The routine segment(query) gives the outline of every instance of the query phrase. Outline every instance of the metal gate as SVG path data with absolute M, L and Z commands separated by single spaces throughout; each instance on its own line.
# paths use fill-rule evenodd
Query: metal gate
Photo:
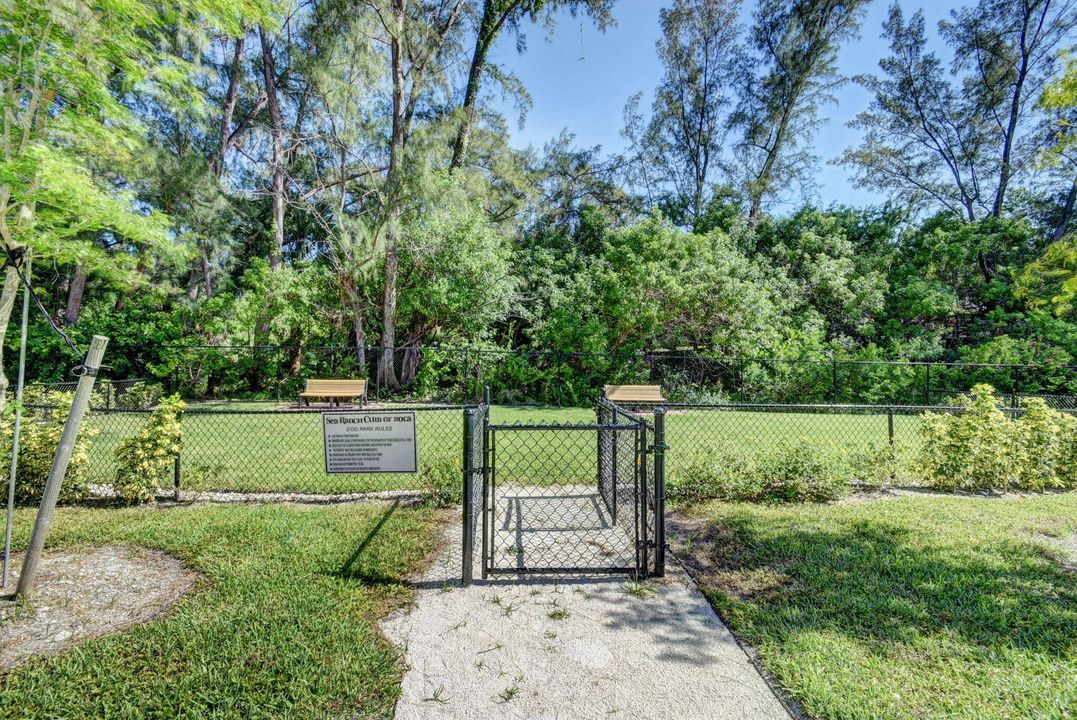
M 652 421 L 603 400 L 596 410 L 596 422 L 577 424 L 493 424 L 482 406 L 465 423 L 465 446 L 471 449 L 470 462 L 465 451 L 465 476 L 464 583 L 469 582 L 473 555 L 478 554 L 483 578 L 499 574 L 556 573 L 564 574 L 629 573 L 639 577 L 664 574 L 664 416 L 657 412 Z M 473 418 L 482 413 L 482 428 Z M 481 461 L 475 454 L 481 445 Z

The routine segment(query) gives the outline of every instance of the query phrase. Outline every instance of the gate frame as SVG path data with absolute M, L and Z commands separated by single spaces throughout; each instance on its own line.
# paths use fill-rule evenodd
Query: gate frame
M 480 557 L 481 578 L 486 581 L 492 573 L 531 574 L 586 572 L 598 574 L 631 571 L 640 579 L 665 576 L 666 535 L 665 528 L 665 454 L 667 450 L 664 408 L 626 409 L 603 397 L 596 408 L 596 424 L 555 424 L 497 425 L 490 422 L 489 392 L 487 388 L 481 404 L 463 408 L 462 496 L 461 583 L 466 587 L 474 580 L 475 533 L 481 530 Z M 595 430 L 599 473 L 601 473 L 601 430 L 614 428 L 625 429 L 631 424 L 602 423 L 600 410 L 603 406 L 630 419 L 635 428 L 634 524 L 636 568 L 547 568 L 498 571 L 493 565 L 493 500 L 496 483 L 496 430 Z M 480 503 L 481 522 L 476 516 L 476 482 L 481 482 Z M 482 434 L 481 457 L 475 457 L 475 436 Z M 645 412 L 654 415 L 653 425 L 640 415 Z M 649 537 L 648 528 L 653 522 L 653 538 Z M 648 466 L 652 463 L 652 474 L 648 477 Z M 611 517 L 616 518 L 616 510 L 610 509 Z M 481 427 L 475 420 L 481 414 Z M 652 572 L 651 553 L 654 549 Z

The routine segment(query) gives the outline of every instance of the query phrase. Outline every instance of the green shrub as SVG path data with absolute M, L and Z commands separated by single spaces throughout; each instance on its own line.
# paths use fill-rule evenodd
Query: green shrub
M 969 394 L 962 397 L 963 412 L 952 414 L 924 414 L 921 424 L 921 449 L 918 465 L 927 483 L 941 490 L 980 490 L 1000 492 L 1010 488 L 1037 491 L 1055 487 L 1074 487 L 1077 473 L 1073 468 L 1077 453 L 1077 421 L 1050 408 L 1040 399 L 1028 399 L 1024 414 L 1012 420 L 1000 409 L 1001 401 L 990 385 L 977 385 Z
M 1024 413 L 1015 421 L 1014 434 L 1015 458 L 1018 464 L 1014 486 L 1023 490 L 1041 491 L 1047 488 L 1059 488 L 1067 485 L 1063 478 L 1073 472 L 1066 456 L 1067 445 L 1072 445 L 1077 421 L 1051 408 L 1040 397 L 1026 400 Z
M 176 395 L 163 399 L 152 413 L 144 427 L 135 435 L 122 442 L 115 451 L 118 468 L 115 489 L 120 498 L 130 504 L 146 502 L 154 499 L 156 489 L 161 485 L 182 447 L 182 429 L 181 418 L 186 404 Z
M 897 447 L 886 444 L 870 444 L 853 450 L 849 454 L 848 465 L 853 481 L 866 488 L 881 488 L 896 484 L 902 484 L 908 479 L 906 469 L 899 460 L 900 454 Z
M 822 502 L 834 500 L 842 495 L 852 478 L 847 454 L 839 450 L 806 441 L 779 446 L 775 451 L 763 455 L 760 465 L 760 476 L 763 500 L 783 502 Z
M 1069 489 L 1077 489 L 1077 419 L 1069 415 L 1063 415 L 1061 423 L 1063 431 L 1057 450 L 1056 475 L 1060 486 Z
M 671 500 L 694 502 L 710 499 L 718 499 L 732 501 L 751 501 L 761 496 L 758 468 L 754 458 L 746 453 L 712 451 L 694 459 L 680 468 L 671 468 L 667 476 L 666 493 Z
M 420 466 L 420 483 L 426 495 L 428 502 L 438 507 L 447 507 L 462 503 L 462 493 L 463 473 L 462 458 L 456 457 L 442 457 Z
M 15 500 L 21 504 L 35 504 L 40 501 L 48 474 L 74 397 L 72 393 L 49 392 L 47 402 L 55 407 L 48 409 L 26 409 L 21 421 L 19 460 L 15 484 Z M 59 494 L 59 503 L 79 502 L 89 494 L 86 479 L 90 441 L 97 431 L 83 423 Z M 14 405 L 9 403 L 0 417 L 0 435 L 3 446 L 0 452 L 4 476 L 8 474 L 13 436 Z M 33 396 L 34 401 L 42 401 L 45 396 Z
M 113 395 L 113 405 L 118 408 L 129 409 L 146 409 L 155 407 L 164 395 L 164 388 L 158 383 L 144 382 L 140 381 L 132 384 L 125 389 Z
M 747 502 L 822 502 L 836 499 L 844 493 L 854 475 L 847 452 L 801 440 L 754 455 L 739 452 L 713 451 L 692 461 L 683 468 L 671 472 L 667 480 L 667 498 L 691 502 L 712 499 Z

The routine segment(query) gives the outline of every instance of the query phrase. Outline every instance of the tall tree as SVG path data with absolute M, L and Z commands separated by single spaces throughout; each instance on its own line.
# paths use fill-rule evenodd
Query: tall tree
M 143 132 L 129 108 L 118 100 L 117 93 L 139 91 L 189 102 L 192 98 L 190 63 L 163 50 L 162 28 L 192 28 L 202 25 L 237 33 L 240 14 L 257 15 L 262 11 L 254 1 L 225 8 L 197 2 L 174 2 L 167 8 L 138 0 L 121 0 L 103 9 L 84 0 L 59 3 L 13 0 L 0 5 L 0 28 L 19 28 L 18 32 L 0 32 L 0 66 L 5 67 L 2 76 L 3 144 L 0 165 L 0 237 L 7 259 L 3 290 L 0 294 L 0 354 L 18 284 L 17 255 L 26 248 L 47 259 L 114 274 L 145 267 L 151 248 L 165 248 L 166 234 L 163 220 L 138 208 L 130 194 L 117 191 L 136 169 Z M 92 241 L 100 233 L 111 238 L 112 253 Z M 0 407 L 5 399 L 7 382 L 0 363 Z M 212 6 L 218 11 L 207 16 L 204 11 Z
M 265 28 L 260 26 L 259 31 L 264 87 L 270 121 L 270 132 L 272 149 L 271 166 L 271 190 L 273 243 L 270 253 L 270 265 L 273 269 L 278 266 L 283 256 L 284 239 L 285 178 L 284 122 L 278 90 L 278 79 L 276 65 L 273 53 L 273 44 Z
M 544 12 L 549 17 L 562 7 L 568 7 L 574 15 L 581 7 L 596 20 L 600 28 L 605 29 L 612 21 L 610 10 L 614 0 L 482 0 L 481 11 L 478 18 L 471 60 L 461 106 L 460 121 L 456 132 L 449 166 L 450 172 L 458 168 L 466 156 L 477 114 L 479 94 L 484 75 L 487 71 L 489 51 L 503 31 L 508 27 L 516 36 L 517 47 L 521 52 L 525 46 L 525 38 L 522 32 L 522 25 L 525 20 L 536 21 Z
M 856 117 L 852 126 L 865 131 L 860 146 L 846 151 L 841 162 L 857 169 L 857 185 L 883 190 L 917 210 L 943 208 L 971 222 L 985 216 L 999 217 L 1005 211 L 1007 194 L 1035 158 L 1041 120 L 1033 106 L 1053 70 L 1055 51 L 1074 24 L 1074 2 L 1066 0 L 981 0 L 975 7 L 953 12 L 951 20 L 940 25 L 941 34 L 954 51 L 950 74 L 936 54 L 929 51 L 923 15 L 918 12 L 905 22 L 900 6 L 893 4 L 883 30 L 892 53 L 880 62 L 882 75 L 856 78 L 873 96 L 870 108 Z
M 1067 56 L 1065 70 L 1057 80 L 1045 87 L 1040 103 L 1041 108 L 1049 113 L 1049 142 L 1043 153 L 1043 162 L 1048 166 L 1068 169 L 1069 173 L 1065 177 L 1068 187 L 1060 216 L 1056 224 L 1052 239 L 1059 242 L 1066 234 L 1077 196 L 1077 155 L 1077 58 Z M 1072 284 L 1077 285 L 1077 277 Z
M 737 66 L 740 52 L 736 19 L 741 0 L 676 0 L 671 7 L 660 11 L 661 35 L 655 46 L 666 71 L 656 91 L 649 123 L 633 122 L 634 104 L 628 107 L 629 122 L 625 132 L 632 146 L 634 183 L 643 186 L 678 222 L 695 227 L 705 212 L 718 176 L 732 94 L 731 69 Z
M 987 133 L 986 119 L 964 95 L 948 81 L 943 64 L 935 54 L 928 51 L 923 15 L 916 12 L 906 24 L 900 6 L 894 3 L 884 26 L 884 37 L 889 39 L 891 54 L 879 62 L 884 76 L 858 76 L 857 81 L 870 91 L 873 97 L 869 109 L 859 114 L 850 125 L 865 132 L 861 145 L 844 153 L 842 162 L 857 168 L 856 185 L 888 191 L 909 206 L 919 208 L 927 204 L 938 206 L 974 222 L 982 206 L 982 175 L 980 164 Z
M 1056 50 L 1077 21 L 1073 0 L 979 0 L 976 6 L 953 11 L 951 21 L 940 24 L 940 30 L 954 50 L 954 69 L 968 72 L 963 89 L 986 117 L 991 131 L 996 180 L 990 212 L 993 217 L 1001 216 L 1007 191 L 1015 174 L 1028 165 L 1033 147 L 1019 148 L 1020 135 L 1053 70 Z
M 391 112 L 388 160 L 384 186 L 381 193 L 378 233 L 384 233 L 384 253 L 381 352 L 377 373 L 378 381 L 390 387 L 398 386 L 394 357 L 396 338 L 400 217 L 405 196 L 409 168 L 405 154 L 416 113 L 426 96 L 429 70 L 438 57 L 447 47 L 464 5 L 464 0 L 445 0 L 430 3 L 405 0 L 388 0 L 388 6 L 374 4 L 375 10 L 386 33 L 390 51 Z
M 802 145 L 815 127 L 818 106 L 833 99 L 832 93 L 844 80 L 836 69 L 837 52 L 843 42 L 855 37 L 870 0 L 763 0 L 753 14 L 752 44 L 755 54 L 744 75 L 741 100 L 733 120 L 743 133 L 737 151 L 745 177 L 744 184 L 750 205 L 749 220 L 754 225 L 758 222 L 764 200 L 795 178 L 803 177 L 809 158 Z

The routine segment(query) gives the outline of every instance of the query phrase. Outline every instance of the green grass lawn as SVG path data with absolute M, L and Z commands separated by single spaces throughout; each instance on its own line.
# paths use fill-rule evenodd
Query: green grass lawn
M 318 413 L 280 412 L 253 412 L 206 413 L 190 412 L 183 416 L 183 450 L 181 460 L 181 487 L 186 490 L 293 491 L 320 493 L 362 492 L 423 487 L 424 477 L 414 474 L 325 474 L 321 417 Z M 459 410 L 431 410 L 416 413 L 419 460 L 420 468 L 452 467 L 461 465 L 462 418 Z M 97 431 L 90 442 L 89 482 L 109 483 L 114 482 L 116 469 L 115 450 L 123 440 L 137 433 L 148 419 L 148 415 L 127 413 L 107 414 L 99 413 L 88 418 L 87 426 Z M 170 487 L 173 479 L 170 472 L 161 483 Z
M 187 413 L 183 420 L 182 488 L 192 490 L 271 491 L 339 493 L 426 487 L 427 475 L 331 475 L 324 473 L 321 422 L 317 413 L 271 412 L 264 412 Z M 772 450 L 776 445 L 804 439 L 850 450 L 870 446 L 883 447 L 888 441 L 886 413 L 876 415 L 694 410 L 672 410 L 667 417 L 667 467 L 671 473 L 712 449 Z M 594 431 L 499 431 L 497 445 L 501 479 L 535 484 L 595 478 L 597 451 Z M 445 475 L 461 470 L 462 417 L 460 409 L 417 412 L 419 467 Z M 149 417 L 143 413 L 97 413 L 86 422 L 96 433 L 90 444 L 89 481 L 110 484 L 116 476 L 115 448 L 126 438 L 138 432 Z M 490 421 L 497 424 L 595 423 L 593 408 L 519 407 L 493 406 Z M 902 459 L 909 460 L 916 450 L 918 417 L 897 415 L 894 424 L 896 446 Z M 232 403 L 227 410 L 250 410 L 244 403 Z M 162 485 L 171 486 L 171 473 L 161 479 Z
M 875 720 L 892 718 L 1061 719 L 1077 716 L 1077 578 L 1061 566 L 1057 552 L 1043 536 L 1077 532 L 1077 493 L 1010 499 L 907 497 L 849 504 L 771 507 L 714 502 L 686 510 L 688 539 L 678 541 L 682 553 L 697 559 L 702 587 L 734 631 L 758 649 L 765 666 L 812 717 Z
M 397 653 L 379 634 L 374 623 L 393 607 L 411 598 L 403 577 L 418 568 L 433 546 L 436 526 L 432 510 L 384 503 L 311 508 L 278 506 L 248 507 L 210 506 L 127 509 L 62 508 L 56 513 L 49 548 L 108 543 L 130 543 L 168 551 L 205 575 L 205 581 L 165 617 L 118 635 L 91 640 L 55 657 L 33 660 L 0 677 L 0 717 L 22 718 L 391 717 L 402 671 Z M 16 514 L 16 548 L 24 547 L 34 515 L 28 509 Z

